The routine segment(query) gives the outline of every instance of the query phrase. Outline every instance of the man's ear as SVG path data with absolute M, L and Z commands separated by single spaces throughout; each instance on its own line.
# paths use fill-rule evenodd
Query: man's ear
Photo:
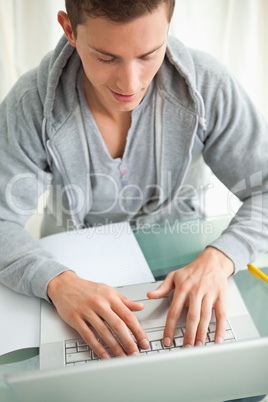
M 75 40 L 72 27 L 68 16 L 64 11 L 59 11 L 58 14 L 58 21 L 60 25 L 61 25 L 66 36 L 70 44 L 75 47 Z

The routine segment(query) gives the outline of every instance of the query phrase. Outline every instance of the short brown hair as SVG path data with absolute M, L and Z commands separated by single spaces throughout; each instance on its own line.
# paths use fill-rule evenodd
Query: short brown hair
M 166 3 L 168 8 L 168 17 L 170 22 L 172 17 L 175 5 L 175 0 L 65 0 L 66 10 L 71 23 L 74 34 L 76 37 L 77 29 L 77 25 L 83 23 L 85 14 L 92 17 L 97 17 L 106 18 L 114 22 L 127 22 L 137 18 L 149 12 L 153 12 L 161 3 Z

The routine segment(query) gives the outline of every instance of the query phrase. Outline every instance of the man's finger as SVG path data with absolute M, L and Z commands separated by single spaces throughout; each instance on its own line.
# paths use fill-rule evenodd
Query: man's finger
M 168 347 L 172 344 L 175 332 L 176 327 L 184 305 L 185 298 L 183 294 L 178 292 L 174 292 L 173 299 L 168 312 L 163 337 L 163 342 L 166 347 Z
M 215 343 L 221 343 L 224 341 L 226 324 L 227 318 L 225 306 L 225 305 L 226 304 L 219 300 L 217 303 L 214 307 L 216 319 L 216 326 Z
M 153 291 L 151 291 L 147 293 L 147 297 L 151 299 L 156 299 L 164 297 L 173 289 L 174 289 L 174 281 L 173 283 L 174 272 L 170 272 L 165 279 L 160 285 L 158 288 Z
M 189 301 L 189 307 L 186 320 L 186 328 L 185 330 L 183 346 L 185 347 L 194 346 L 195 342 L 198 325 L 200 321 L 201 300 L 199 298 L 195 297 L 194 299 Z
M 210 299 L 209 298 L 205 296 L 203 299 L 201 309 L 201 313 L 200 320 L 197 331 L 195 342 L 195 346 L 201 346 L 205 344 L 207 335 L 208 327 L 211 320 L 212 312 L 212 303 Z
M 126 296 L 119 293 L 118 294 L 119 298 L 122 302 L 129 310 L 134 311 L 139 311 L 143 309 L 144 308 L 144 304 L 143 303 L 134 301 L 130 299 Z
M 129 309 L 128 307 L 123 304 L 119 302 L 115 302 L 112 306 L 113 310 L 122 320 L 126 325 L 129 330 L 131 331 L 138 343 L 143 349 L 147 349 L 149 346 L 149 341 L 147 336 L 145 332 L 137 318 Z M 124 346 L 124 342 L 121 338 L 121 333 L 120 335 L 120 339 Z
M 138 347 L 135 341 L 131 335 L 129 329 L 124 321 L 117 315 L 119 314 L 112 311 L 108 312 L 107 317 L 104 313 L 102 319 L 106 322 L 109 322 L 109 328 L 111 328 L 112 333 L 109 334 L 105 332 L 103 339 L 114 352 L 116 356 L 120 356 L 122 351 L 117 347 L 121 344 L 126 354 L 130 355 L 139 353 Z M 130 314 L 135 318 L 131 312 L 129 311 Z
M 111 358 L 111 356 L 107 349 L 104 346 L 99 340 L 94 333 L 89 327 L 87 323 L 82 320 L 81 320 L 75 329 L 77 330 L 83 339 L 89 346 L 96 355 L 101 359 L 107 359 Z

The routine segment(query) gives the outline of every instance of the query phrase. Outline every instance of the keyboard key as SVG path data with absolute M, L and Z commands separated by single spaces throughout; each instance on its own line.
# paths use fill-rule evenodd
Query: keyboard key
M 149 341 L 159 340 L 163 340 L 164 327 L 163 329 L 155 331 L 149 332 L 147 332 L 147 334 Z M 177 328 L 176 327 L 174 337 L 178 337 L 183 336 L 183 332 L 181 327 Z
M 76 347 L 74 348 L 68 348 L 66 351 L 68 354 L 77 353 L 77 348 Z
M 72 363 L 82 361 L 91 360 L 91 351 L 89 351 L 85 352 L 75 353 L 71 354 L 67 353 L 66 356 L 66 363 Z
M 151 344 L 151 349 L 154 350 L 158 350 L 162 349 L 162 345 L 160 340 L 156 341 L 152 341 Z
M 151 350 L 151 346 L 149 342 L 149 345 L 147 349 L 142 349 L 144 348 L 139 347 L 139 350 L 141 353 L 146 352 Z
M 99 358 L 99 356 L 94 352 L 92 352 L 92 360 L 98 360 Z
M 215 334 L 216 335 L 213 331 L 213 333 L 209 333 L 208 335 L 209 339 L 210 342 L 214 342 L 215 338 Z
M 216 322 L 211 322 L 209 325 L 209 332 L 216 332 Z M 230 325 L 228 321 L 226 321 L 226 325 L 225 328 L 226 330 L 230 330 L 231 329 Z
M 146 354 L 149 350 L 149 349 L 146 350 L 139 348 L 140 353 Z
M 225 333 L 224 340 L 234 339 L 235 338 L 233 334 L 232 330 L 226 330 Z M 216 341 L 215 340 L 215 335 L 217 334 L 213 333 L 209 333 L 208 336 L 209 336 L 209 340 L 212 342 Z
M 182 328 L 176 328 L 175 331 L 174 337 L 183 337 L 184 334 L 183 333 Z
M 78 346 L 78 352 L 82 352 L 90 350 L 89 349 L 89 347 L 87 346 Z
M 216 322 L 211 322 L 209 325 L 208 330 L 209 328 L 209 332 L 216 332 Z
M 171 350 L 169 349 L 174 348 L 174 343 L 172 342 L 173 343 L 169 346 L 168 347 L 164 345 L 163 340 L 162 342 L 162 346 L 164 350 L 168 350 L 166 349 Z
M 232 330 L 227 330 L 226 329 L 225 334 L 224 340 L 229 340 L 234 339 L 234 336 Z
M 84 340 L 81 339 L 77 341 L 77 345 L 78 347 L 81 346 L 87 346 L 87 345 Z
M 183 339 L 185 338 L 181 337 L 177 337 L 179 338 L 175 338 L 174 341 L 176 349 L 178 347 L 182 347 L 183 345 Z
M 152 341 L 156 341 L 164 339 L 163 338 L 163 330 L 160 330 L 152 332 L 147 332 L 148 340 L 152 342 Z
M 74 341 L 68 341 L 65 343 L 65 347 L 66 349 L 71 348 L 76 348 L 76 342 Z
M 115 355 L 110 348 L 106 347 L 107 354 L 108 352 L 111 357 L 115 357 Z M 92 359 L 95 360 L 96 360 L 100 359 L 98 355 L 94 352 L 92 350 Z
M 146 351 L 147 355 L 153 355 L 159 353 L 159 350 L 152 350 L 147 352 Z

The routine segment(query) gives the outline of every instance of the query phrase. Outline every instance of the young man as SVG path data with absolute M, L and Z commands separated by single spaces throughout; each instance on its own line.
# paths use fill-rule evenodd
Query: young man
M 228 188 L 237 193 L 243 204 L 237 215 L 222 236 L 208 247 L 188 266 L 170 273 L 159 289 L 147 295 L 151 298 L 162 298 L 174 288 L 173 301 L 167 317 L 163 338 L 167 346 L 171 344 L 177 321 L 184 305 L 189 306 L 184 346 L 204 345 L 212 308 L 217 320 L 216 343 L 224 339 L 226 312 L 227 278 L 267 249 L 267 206 L 268 173 L 265 156 L 268 151 L 268 126 L 239 85 L 218 62 L 206 54 L 185 48 L 179 41 L 167 36 L 174 5 L 174 0 L 123 0 L 117 3 L 98 0 L 66 0 L 67 13 L 60 11 L 57 18 L 65 34 L 53 52 L 45 57 L 38 68 L 22 77 L 1 105 L 0 115 L 1 183 L 0 196 L 1 282 L 19 292 L 52 300 L 63 320 L 76 329 L 99 357 L 110 358 L 109 354 L 90 329 L 91 324 L 116 356 L 138 354 L 138 348 L 129 333 L 129 328 L 142 348 L 148 348 L 147 336 L 132 312 L 144 306 L 127 299 L 108 286 L 84 280 L 57 262 L 32 239 L 23 228 L 30 212 L 35 210 L 39 194 L 51 184 L 50 194 L 42 231 L 43 235 L 73 228 L 126 220 L 138 225 L 201 215 L 194 198 L 187 190 L 190 185 L 198 187 L 198 179 L 203 180 L 200 167 L 205 162 Z

